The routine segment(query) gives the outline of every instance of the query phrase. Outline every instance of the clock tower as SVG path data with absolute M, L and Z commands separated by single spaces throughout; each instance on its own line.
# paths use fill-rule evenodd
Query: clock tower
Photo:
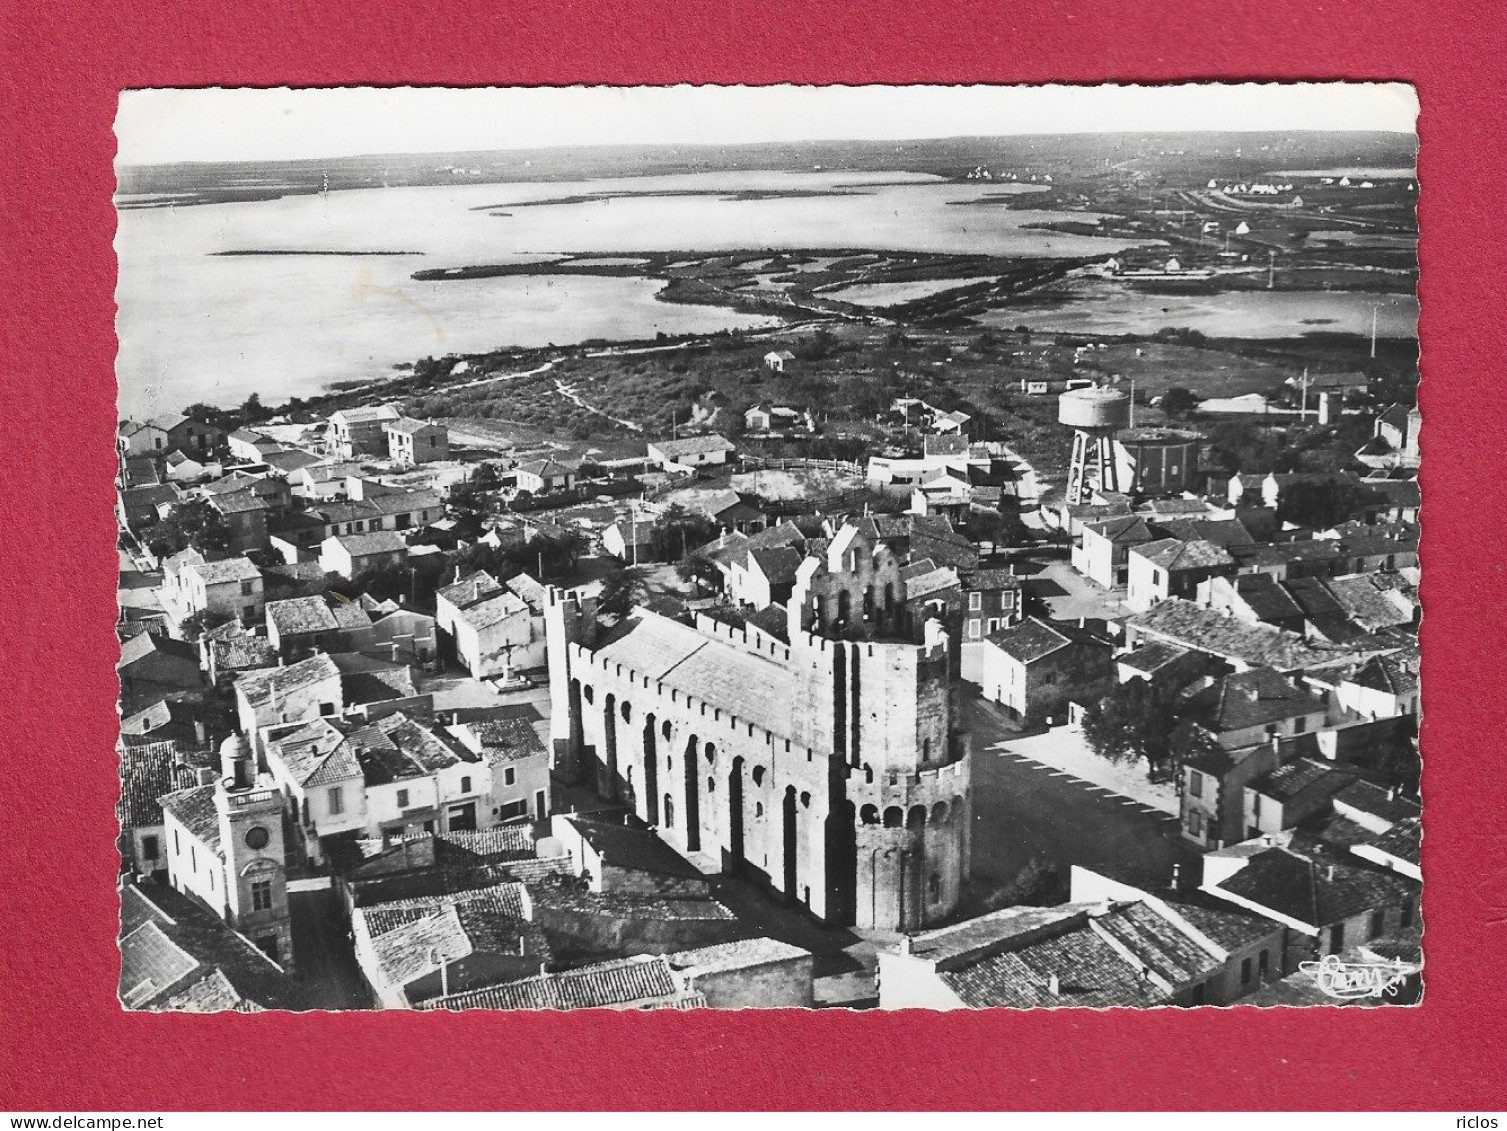
M 220 749 L 222 775 L 214 794 L 219 819 L 221 850 L 225 863 L 225 888 L 228 922 L 289 974 L 294 970 L 291 919 L 288 898 L 281 795 L 270 776 L 257 774 L 248 741 L 238 733 L 225 739 Z

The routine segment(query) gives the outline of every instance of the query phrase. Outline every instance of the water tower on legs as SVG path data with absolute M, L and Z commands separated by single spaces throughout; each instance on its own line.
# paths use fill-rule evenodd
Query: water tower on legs
M 1114 434 L 1128 425 L 1130 418 L 1130 402 L 1127 394 L 1107 388 L 1091 387 L 1067 391 L 1059 398 L 1059 422 L 1074 429 L 1074 443 L 1067 490 L 1068 504 L 1080 504 L 1088 501 L 1095 490 L 1120 491 L 1114 448 Z

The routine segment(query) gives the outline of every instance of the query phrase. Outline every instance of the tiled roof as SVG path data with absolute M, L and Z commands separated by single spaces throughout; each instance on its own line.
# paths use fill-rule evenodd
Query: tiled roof
M 1254 615 L 1262 621 L 1271 622 L 1303 617 L 1303 610 L 1285 588 L 1272 575 L 1264 573 L 1252 573 L 1238 576 L 1229 580 Z
M 396 663 L 359 653 L 335 653 L 330 656 L 340 674 L 343 699 L 348 706 L 381 702 L 399 698 L 410 698 L 419 694 L 411 670 L 406 664 Z
M 652 441 L 650 445 L 659 451 L 663 457 L 673 460 L 681 456 L 710 452 L 731 451 L 735 445 L 720 435 L 713 433 L 705 435 L 668 440 Z
M 340 410 L 328 417 L 331 422 L 340 422 L 348 424 L 396 420 L 400 415 L 394 407 L 385 406 L 362 407 Z
M 703 873 L 668 845 L 654 832 L 646 828 L 596 821 L 574 816 L 566 819 L 587 844 L 603 856 L 608 866 L 684 878 L 699 878 Z
M 803 557 L 794 547 L 782 547 L 753 550 L 749 553 L 750 562 L 756 564 L 760 571 L 771 584 L 792 583 Z
M 526 824 L 497 826 L 486 830 L 452 830 L 436 834 L 437 850 L 440 855 L 462 859 L 472 864 L 479 862 L 493 863 L 512 862 L 536 857 L 536 845 L 530 828 Z
M 212 506 L 223 514 L 237 514 L 270 509 L 266 500 L 252 490 L 244 490 L 215 495 L 210 500 Z
M 1211 729 L 1218 732 L 1229 732 L 1273 723 L 1323 710 L 1323 703 L 1306 689 L 1298 686 L 1275 671 L 1265 668 L 1255 668 L 1247 672 L 1229 675 L 1190 698 L 1187 704 L 1188 713 L 1195 714 Z
M 178 987 L 200 968 L 200 962 L 171 940 L 157 922 L 147 922 L 123 936 L 120 941 L 122 964 L 120 980 L 120 994 L 122 1002 L 129 1010 L 143 1008 L 154 999 Z
M 905 594 L 907 600 L 918 600 L 951 588 L 960 587 L 960 580 L 956 570 L 943 565 L 921 575 L 905 579 Z
M 285 474 L 291 474 L 317 463 L 320 457 L 294 449 L 267 452 L 262 455 L 263 462 Z
M 219 673 L 242 671 L 264 667 L 277 662 L 278 653 L 263 637 L 247 635 L 211 641 L 208 645 L 215 669 Z
M 383 425 L 386 431 L 412 435 L 426 429 L 441 427 L 425 421 L 404 416 Z
M 536 729 L 528 720 L 521 718 L 496 718 L 473 721 L 465 724 L 483 745 L 491 763 L 496 764 L 515 761 L 547 753 Z
M 1012 658 L 1022 663 L 1032 663 L 1065 647 L 1072 642 L 1071 636 L 1035 617 L 1027 617 L 1018 623 L 1008 626 L 988 635 L 987 640 Z
M 485 571 L 477 570 L 460 578 L 455 582 L 438 590 L 436 596 L 456 606 L 463 606 L 473 602 L 486 593 L 496 592 L 500 587 L 495 577 Z
M 247 557 L 239 556 L 220 561 L 199 563 L 186 566 L 201 578 L 206 586 L 261 579 L 261 572 Z
M 133 664 L 151 655 L 164 655 L 188 662 L 197 667 L 197 656 L 192 645 L 160 634 L 145 632 L 131 637 L 122 644 L 120 656 L 116 666 L 118 672 L 123 672 Z
M 1416 609 L 1416 599 L 1382 579 L 1381 574 L 1361 573 L 1325 579 L 1325 586 L 1349 619 L 1368 631 L 1374 631 L 1384 628 L 1410 625 L 1413 621 Z
M 1415 816 L 1401 820 L 1390 829 L 1372 841 L 1372 847 L 1378 852 L 1415 865 L 1420 864 L 1421 854 L 1421 820 Z
M 509 590 L 501 589 L 489 593 L 459 609 L 457 619 L 478 630 L 490 628 L 512 617 L 529 614 L 529 607 L 524 601 Z
M 156 741 L 121 745 L 119 753 L 121 791 L 116 810 L 122 828 L 154 827 L 163 824 L 163 809 L 160 798 L 166 794 L 196 785 L 196 768 L 211 765 L 206 756 L 184 755 L 172 741 Z
M 700 1003 L 699 996 L 689 992 L 663 956 L 636 956 L 563 973 L 549 974 L 422 1003 L 420 1009 L 541 1009 L 562 1010 L 592 1008 L 685 1008 Z
M 572 473 L 573 469 L 555 460 L 543 458 L 524 462 L 517 467 L 516 471 L 529 474 L 543 479 L 564 477 Z
M 270 745 L 295 781 L 307 787 L 335 784 L 361 776 L 361 767 L 343 729 L 330 720 L 321 718 L 312 721 L 304 726 L 273 740 Z
M 567 890 L 559 888 L 542 887 L 532 894 L 536 907 L 616 919 L 668 922 L 734 922 L 736 918 L 726 906 L 712 899 L 670 898 Z
M 790 732 L 789 704 L 794 701 L 793 674 L 781 665 L 700 633 L 694 629 L 646 611 L 639 611 L 616 628 L 596 653 L 602 660 L 631 668 L 641 677 L 661 680 L 669 686 L 713 704 L 743 720 L 782 736 Z
M 1253 666 L 1263 666 L 1286 672 L 1343 661 L 1355 654 L 1347 650 L 1306 641 L 1301 636 L 1264 624 L 1250 624 L 1181 599 L 1173 598 L 1159 603 L 1146 611 L 1132 615 L 1126 622 L 1129 627 L 1158 636 L 1188 648 L 1242 661 Z
M 1418 883 L 1391 873 L 1325 854 L 1317 859 L 1276 845 L 1252 855 L 1238 872 L 1209 889 L 1243 898 L 1251 904 L 1316 928 L 1332 924 L 1365 912 L 1398 905 L 1417 896 Z
M 1085 532 L 1090 531 L 1114 543 L 1129 544 L 1145 543 L 1153 541 L 1153 536 L 1144 517 L 1139 515 L 1121 514 L 1109 518 L 1093 521 L 1084 521 L 1083 526 Z
M 800 947 L 769 937 L 751 939 L 722 943 L 667 955 L 668 962 L 673 968 L 684 971 L 693 978 L 703 973 L 728 971 L 755 967 L 777 962 L 789 961 L 811 956 L 811 952 Z
M 426 725 L 401 712 L 395 712 L 373 723 L 406 756 L 426 771 L 435 772 L 464 763 L 479 762 L 479 758 L 456 739 L 438 727 Z
M 1131 548 L 1130 553 L 1137 555 L 1170 572 L 1182 570 L 1215 568 L 1234 565 L 1234 559 L 1222 548 L 1210 542 L 1199 540 L 1185 542 L 1172 538 L 1145 543 Z
M 530 907 L 526 886 L 515 882 L 504 882 L 455 892 L 431 894 L 370 904 L 356 909 L 364 919 L 367 932 L 375 938 L 442 910 L 460 906 L 469 906 L 483 909 L 494 917 L 520 921 L 530 919 Z
M 1279 923 L 1196 890 L 1168 894 L 1164 900 L 1173 911 L 1184 918 L 1189 924 L 1219 946 L 1230 951 L 1238 950 L 1262 940 L 1283 929 Z
M 1142 976 L 1123 956 L 1088 925 L 1087 919 L 1062 931 L 1026 943 L 1017 949 L 991 955 L 966 965 L 940 970 L 938 975 L 969 1008 L 1003 1007 L 1016 1008 L 1070 1006 L 1103 1008 L 1117 1006 L 1149 1006 L 1169 1003 L 1168 993 Z M 1051 978 L 1057 976 L 1057 993 L 1051 991 Z
M 506 588 L 525 602 L 535 614 L 542 613 L 546 600 L 546 585 L 526 573 L 521 573 L 509 579 L 504 583 Z
M 975 569 L 964 572 L 960 575 L 964 588 L 971 591 L 998 591 L 1019 589 L 1020 585 L 1020 578 L 1008 569 L 988 568 L 990 569 Z
M 436 509 L 442 506 L 442 501 L 437 493 L 430 491 L 415 491 L 397 490 L 378 495 L 368 501 L 374 507 L 376 512 L 383 515 L 401 514 L 407 512 Z
M 1094 926 L 1130 951 L 1151 970 L 1172 985 L 1178 986 L 1209 975 L 1219 968 L 1220 962 L 1173 922 L 1142 901 L 1117 905 L 1107 913 L 1092 920 Z
M 369 533 L 342 535 L 338 536 L 333 539 L 353 558 L 406 551 L 408 545 L 396 531 L 383 530 Z
M 264 1007 L 246 999 L 239 993 L 220 969 L 214 968 L 206 975 L 196 981 L 189 978 L 181 988 L 177 989 L 157 1007 L 165 1011 L 200 1013 L 209 1013 L 229 1011 L 246 1012 L 264 1012 Z
M 264 606 L 268 623 L 282 636 L 334 631 L 337 626 L 333 615 L 325 599 L 321 596 L 308 596 L 269 602 Z
M 1370 781 L 1354 780 L 1334 796 L 1336 801 L 1354 810 L 1396 823 L 1420 816 L 1421 808 L 1417 801 Z
M 1252 544 L 1255 540 L 1245 525 L 1237 519 L 1174 519 L 1158 521 L 1158 530 L 1172 537 L 1187 541 L 1199 540 L 1223 547 L 1237 545 Z
M 1114 658 L 1117 664 L 1124 665 L 1132 670 L 1152 675 L 1192 654 L 1189 650 L 1160 640 L 1146 640 L 1134 649 Z
M 234 686 L 251 704 L 259 706 L 268 702 L 274 694 L 281 697 L 339 675 L 339 669 L 328 655 L 320 654 L 284 667 L 261 669 L 245 672 L 237 678 Z
M 188 833 L 204 844 L 206 848 L 218 854 L 220 850 L 220 822 L 214 799 L 215 786 L 209 785 L 192 787 L 163 795 L 160 799 L 162 809 L 176 819 Z
M 1248 788 L 1265 796 L 1289 804 L 1307 797 L 1332 795 L 1354 780 L 1357 771 L 1344 765 L 1311 758 L 1300 758 L 1275 770 L 1263 779 L 1251 784 Z

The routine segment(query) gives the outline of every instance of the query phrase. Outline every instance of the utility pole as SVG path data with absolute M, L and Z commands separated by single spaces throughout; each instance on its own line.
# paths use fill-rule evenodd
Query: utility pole
M 1302 374 L 1301 383 L 1300 423 L 1306 423 L 1306 417 L 1308 392 L 1310 380 L 1308 367 L 1305 367 Z
M 1269 273 L 1267 289 L 1270 290 L 1274 289 L 1274 280 L 1275 248 L 1269 251 Z
M 1377 329 L 1379 305 L 1373 303 L 1372 308 L 1372 321 L 1370 351 L 1370 358 L 1375 359 L 1377 355 Z

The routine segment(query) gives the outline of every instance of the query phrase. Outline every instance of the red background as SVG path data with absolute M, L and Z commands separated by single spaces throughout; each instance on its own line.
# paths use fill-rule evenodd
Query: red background
M 1250 1108 L 1500 1109 L 1507 1105 L 1507 808 L 1504 682 L 1507 678 L 1507 414 L 1502 399 L 1507 238 L 1502 191 L 1507 29 L 1500 0 L 1319 5 L 1310 0 L 991 3 L 792 0 L 510 5 L 424 0 L 398 4 L 7 3 L 1 6 L 6 151 L 0 155 L 0 261 L 6 276 L 0 380 L 5 460 L 0 604 L 6 625 L 0 722 L 6 822 L 0 841 L 0 1108 L 82 1109 L 635 1107 Z M 153 1016 L 121 1013 L 115 999 L 113 583 L 113 116 L 120 87 L 160 85 L 1077 81 L 1200 79 L 1411 79 L 1421 94 L 1425 677 L 1427 999 L 1418 1010 L 1236 1010 L 863 1015 L 781 1013 Z

